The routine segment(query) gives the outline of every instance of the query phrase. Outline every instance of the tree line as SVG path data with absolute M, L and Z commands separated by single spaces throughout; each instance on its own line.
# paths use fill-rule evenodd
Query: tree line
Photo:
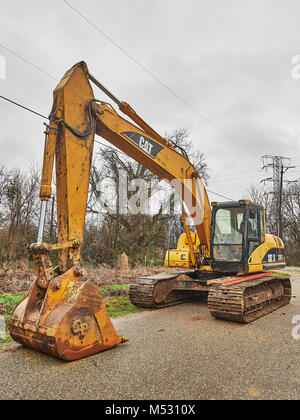
M 158 184 L 158 178 L 151 172 L 130 158 L 110 147 L 101 147 L 94 157 L 91 171 L 85 231 L 82 253 L 83 263 L 96 265 L 103 264 L 114 267 L 118 264 L 119 256 L 125 252 L 132 266 L 138 264 L 148 265 L 162 262 L 167 247 L 176 247 L 178 237 L 184 231 L 179 211 L 175 212 L 175 197 L 166 186 Z M 40 203 L 39 199 L 40 171 L 33 167 L 27 175 L 22 174 L 20 170 L 12 170 L 0 165 L 0 266 L 29 258 L 27 245 L 36 241 L 39 219 Z M 289 265 L 300 265 L 300 183 L 293 183 L 284 188 L 282 198 L 282 238 L 285 242 L 287 261 Z M 149 213 L 141 211 L 123 213 L 118 206 L 120 190 L 120 172 L 125 173 L 127 182 L 132 184 L 137 179 L 143 179 L 143 184 L 136 189 L 145 188 L 145 198 L 151 189 L 167 201 L 171 211 L 164 211 L 165 201 L 161 200 L 155 212 Z M 184 149 L 193 165 L 195 166 L 204 182 L 208 182 L 208 167 L 204 154 L 194 149 L 186 129 L 179 129 L 167 137 L 178 146 Z M 246 194 L 252 201 L 265 206 L 266 214 L 267 232 L 277 236 L 278 213 L 277 201 L 271 195 L 267 195 L 263 189 L 251 186 Z M 56 222 L 56 205 L 54 197 L 49 200 L 43 240 L 52 244 L 57 241 Z M 114 211 L 108 211 L 105 205 L 110 205 L 115 202 Z M 129 199 L 134 198 L 135 188 L 128 192 Z M 104 187 L 109 180 L 110 187 Z
M 300 265 L 300 182 L 296 182 L 288 185 L 282 191 L 281 217 L 282 223 L 282 240 L 284 240 L 286 257 L 288 265 Z M 278 221 L 279 217 L 278 210 L 278 198 L 272 194 L 267 193 L 264 187 L 259 188 L 252 185 L 249 191 L 250 198 L 255 202 L 264 204 L 266 212 L 266 222 L 267 232 L 277 236 L 278 234 Z
M 170 198 L 171 205 L 175 206 L 174 194 L 170 197 L 167 185 L 163 186 L 158 184 L 158 179 L 154 174 L 132 159 L 110 147 L 102 147 L 94 156 L 91 172 L 84 240 L 82 252 L 83 263 L 96 265 L 105 264 L 112 267 L 116 266 L 120 255 L 125 252 L 129 259 L 131 265 L 140 264 L 147 265 L 161 263 L 167 248 L 176 246 L 177 240 L 183 228 L 179 212 L 175 212 L 173 207 L 170 212 L 164 211 L 164 199 L 155 213 L 150 213 L 139 211 L 124 213 L 118 209 L 120 173 L 125 173 L 128 184 L 133 183 L 137 179 L 143 180 L 146 195 L 153 191 L 153 185 L 157 193 L 166 200 Z M 40 171 L 34 167 L 26 177 L 20 170 L 12 170 L 1 166 L 0 171 L 0 266 L 28 258 L 27 245 L 36 241 L 38 228 L 40 203 L 39 199 L 40 177 Z M 200 152 L 195 150 L 186 129 L 179 129 L 167 137 L 179 147 L 184 149 L 204 180 L 208 179 L 207 164 L 204 155 Z M 44 232 L 44 241 L 51 243 L 57 242 L 55 197 L 48 201 L 47 215 Z M 105 207 L 105 203 L 110 205 L 113 201 L 117 204 L 114 212 L 108 211 Z M 113 191 L 103 187 L 108 180 L 115 187 Z M 128 199 L 132 198 L 136 192 L 133 187 L 133 191 L 128 191 Z M 143 202 L 139 203 L 142 211 Z M 135 189 L 140 190 L 141 185 Z

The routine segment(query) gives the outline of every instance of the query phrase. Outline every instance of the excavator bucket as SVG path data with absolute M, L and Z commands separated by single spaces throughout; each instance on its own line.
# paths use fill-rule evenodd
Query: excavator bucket
M 118 336 L 109 318 L 100 292 L 97 286 L 91 282 L 84 281 L 79 267 L 75 266 L 63 274 L 52 279 L 46 289 L 41 289 L 38 278 L 33 284 L 27 295 L 16 307 L 9 322 L 11 336 L 16 341 L 28 347 L 68 361 L 74 361 L 108 349 L 128 340 L 127 338 Z

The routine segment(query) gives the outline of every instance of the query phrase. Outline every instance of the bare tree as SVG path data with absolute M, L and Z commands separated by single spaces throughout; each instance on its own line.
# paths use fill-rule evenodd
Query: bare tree
M 192 164 L 200 175 L 201 178 L 204 183 L 207 183 L 209 178 L 208 171 L 208 165 L 206 161 L 204 153 L 196 149 L 191 139 L 190 141 L 188 130 L 184 128 L 175 130 L 172 134 L 166 134 L 166 138 L 173 142 L 179 149 L 185 153 Z
M 1 245 L 0 243 L 1 252 L 0 261 L 3 262 L 23 258 L 26 253 L 26 245 L 35 238 L 39 207 L 38 202 L 39 174 L 36 169 L 31 169 L 30 173 L 27 177 L 18 170 L 7 170 L 3 167 L 0 172 L 1 202 L 0 201 L 1 229 Z

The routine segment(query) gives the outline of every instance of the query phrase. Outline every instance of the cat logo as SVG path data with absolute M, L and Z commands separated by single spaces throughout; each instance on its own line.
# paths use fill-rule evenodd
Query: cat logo
M 139 146 L 141 149 L 149 155 L 151 156 L 151 153 L 153 146 L 154 145 L 149 143 L 144 137 L 140 137 Z
M 138 133 L 129 131 L 128 131 L 120 133 L 124 136 L 124 137 L 136 146 L 145 153 L 152 158 L 155 158 L 159 152 L 163 150 L 163 146 L 158 143 L 152 139 L 146 137 Z

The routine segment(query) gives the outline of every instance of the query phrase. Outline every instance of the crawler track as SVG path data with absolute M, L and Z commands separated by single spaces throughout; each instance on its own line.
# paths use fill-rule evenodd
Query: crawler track
M 288 304 L 291 298 L 291 283 L 288 277 L 283 278 L 267 273 L 263 273 L 252 276 L 251 275 L 242 277 L 238 276 L 218 278 L 208 281 L 206 285 L 191 278 L 192 272 L 187 272 L 171 273 L 173 274 L 164 273 L 149 277 L 141 278 L 136 279 L 130 286 L 129 295 L 131 303 L 137 306 L 151 308 L 161 308 L 176 305 L 191 300 L 199 294 L 208 292 L 208 310 L 213 317 L 226 320 L 247 323 L 255 320 Z
M 291 284 L 289 278 L 282 278 L 272 276 L 255 279 L 251 281 L 247 281 L 232 285 L 225 285 L 223 284 L 212 286 L 208 296 L 208 308 L 212 316 L 221 319 L 246 323 L 253 321 L 288 304 L 291 298 Z
M 161 308 L 176 305 L 192 299 L 193 297 L 190 292 L 184 291 L 170 291 L 165 299 L 163 297 L 168 290 L 169 283 L 182 275 L 186 275 L 186 272 L 178 273 L 170 274 L 166 273 L 160 274 L 154 276 L 136 279 L 130 286 L 129 295 L 130 300 L 133 305 L 148 308 Z

